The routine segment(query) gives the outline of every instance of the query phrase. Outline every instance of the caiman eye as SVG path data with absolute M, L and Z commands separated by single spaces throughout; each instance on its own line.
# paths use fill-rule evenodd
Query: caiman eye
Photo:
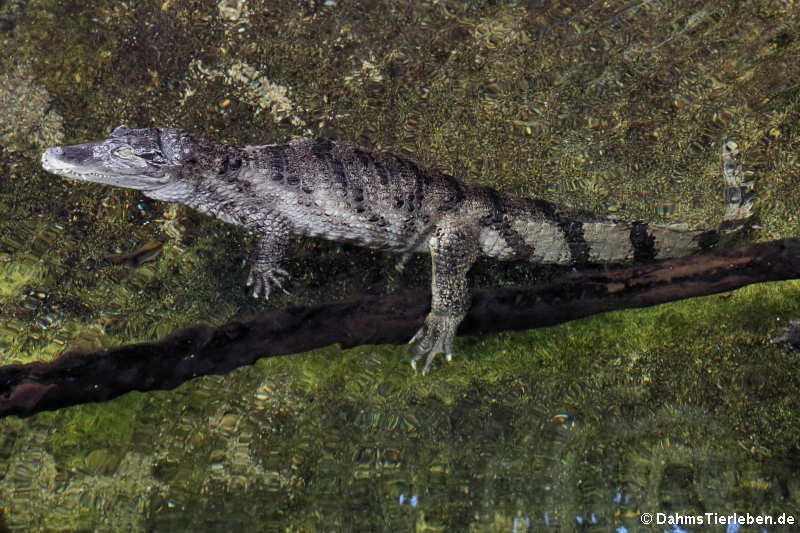
M 121 148 L 114 151 L 114 155 L 121 158 L 126 159 L 130 159 L 136 156 L 135 155 L 132 149 L 128 147 L 124 148 Z

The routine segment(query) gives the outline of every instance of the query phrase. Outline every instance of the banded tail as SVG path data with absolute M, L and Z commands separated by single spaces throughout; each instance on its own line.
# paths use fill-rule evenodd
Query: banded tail
M 592 214 L 558 206 L 545 201 L 494 197 L 493 201 L 507 217 L 496 216 L 484 222 L 484 228 L 481 233 L 481 247 L 484 255 L 505 259 L 525 259 L 531 262 L 547 264 L 565 264 L 644 262 L 683 256 L 715 246 L 723 235 L 742 229 L 752 213 L 754 197 L 754 185 L 752 181 L 746 182 L 740 165 L 738 144 L 728 139 L 721 148 L 722 172 L 725 185 L 725 213 L 723 222 L 717 229 L 709 230 L 690 229 L 684 224 L 655 224 L 598 218 Z

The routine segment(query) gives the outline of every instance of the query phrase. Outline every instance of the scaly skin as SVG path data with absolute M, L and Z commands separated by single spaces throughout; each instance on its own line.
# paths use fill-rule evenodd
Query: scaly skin
M 682 255 L 715 245 L 719 233 L 606 219 L 537 199 L 518 199 L 485 187 L 471 186 L 441 172 L 419 167 L 410 160 L 344 143 L 325 140 L 295 139 L 286 144 L 234 147 L 197 139 L 172 128 L 131 129 L 120 125 L 104 141 L 49 149 L 41 156 L 44 169 L 64 177 L 141 190 L 149 198 L 181 203 L 227 222 L 248 228 L 262 235 L 246 281 L 254 296 L 269 296 L 271 286 L 281 287 L 281 279 L 289 274 L 279 266 L 293 235 L 313 236 L 401 253 L 428 252 L 432 259 L 432 306 L 423 326 L 411 340 L 415 345 L 412 366 L 424 360 L 423 374 L 427 373 L 436 354 L 444 353 L 449 361 L 457 328 L 470 307 L 466 275 L 480 255 L 506 260 L 523 259 L 539 263 L 580 264 L 591 262 L 616 263 L 632 260 L 651 260 Z M 727 225 L 750 216 L 751 185 L 742 182 L 735 142 L 723 144 L 724 177 L 726 181 Z

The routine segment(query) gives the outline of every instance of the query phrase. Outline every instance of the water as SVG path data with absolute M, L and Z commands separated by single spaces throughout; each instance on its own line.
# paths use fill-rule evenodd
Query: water
M 192 212 L 144 200 L 136 193 L 70 183 L 40 171 L 38 156 L 47 145 L 101 138 L 117 125 L 171 125 L 235 144 L 280 142 L 294 135 L 323 135 L 368 144 L 440 168 L 471 182 L 630 218 L 713 227 L 722 216 L 718 143 L 726 135 L 740 143 L 744 167 L 757 179 L 758 220 L 747 241 L 795 237 L 798 219 L 798 7 L 789 1 L 699 7 L 691 3 L 373 2 L 233 2 L 93 3 L 0 1 L 0 65 L 0 361 L 4 365 L 52 359 L 66 350 L 95 352 L 109 346 L 154 340 L 193 323 L 219 325 L 263 311 L 243 287 L 253 236 Z M 426 378 L 412 374 L 406 347 L 362 346 L 347 351 L 334 347 L 259 362 L 223 377 L 198 378 L 172 391 L 135 393 L 107 402 L 0 421 L 0 531 L 690 531 L 794 531 L 794 524 L 758 524 L 756 519 L 799 520 L 797 355 L 767 341 L 800 312 L 800 284 L 785 281 L 648 309 L 617 312 L 541 330 L 459 338 L 453 364 L 438 364 Z M 429 286 L 427 258 L 414 257 L 401 275 L 392 270 L 396 256 L 302 239 L 286 257 L 292 286 L 267 304 L 279 308 Z M 482 261 L 473 271 L 474 289 L 530 284 L 570 272 Z M 151 241 L 164 244 L 154 261 L 112 263 L 110 253 L 135 254 Z

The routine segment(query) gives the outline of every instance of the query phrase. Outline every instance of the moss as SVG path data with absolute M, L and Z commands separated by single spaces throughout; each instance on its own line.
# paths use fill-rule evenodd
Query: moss
M 88 450 L 113 449 L 121 451 L 127 448 L 134 430 L 129 417 L 120 417 L 118 411 L 110 411 L 101 404 L 90 404 L 79 408 L 73 414 L 68 424 L 59 424 L 59 432 L 51 434 L 47 446 L 56 452 L 56 459 L 65 461 L 69 465 L 76 460 L 82 465 Z M 40 422 L 44 422 L 48 419 L 58 419 L 56 415 L 47 412 Z M 129 399 L 123 403 L 130 403 Z

